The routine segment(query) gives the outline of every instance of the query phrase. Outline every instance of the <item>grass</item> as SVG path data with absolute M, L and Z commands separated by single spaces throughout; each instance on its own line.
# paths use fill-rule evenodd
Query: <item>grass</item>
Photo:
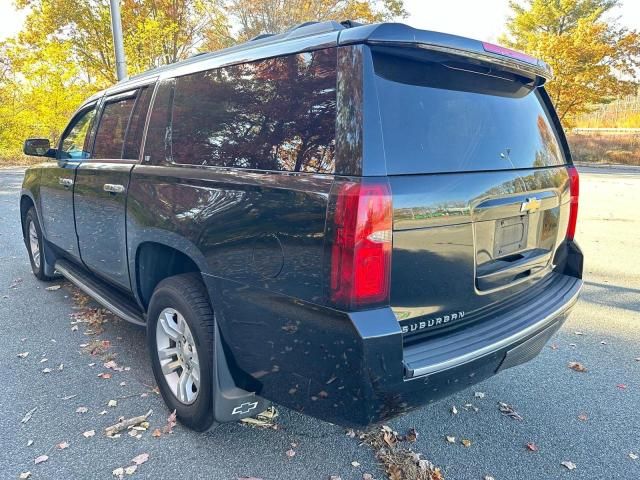
M 580 162 L 613 164 L 632 165 L 640 165 L 640 134 L 628 134 L 606 133 L 591 132 L 587 133 L 573 133 L 571 132 L 567 135 L 574 161 Z
M 32 157 L 24 155 L 17 155 L 15 156 L 0 156 L 0 169 L 5 168 L 21 167 L 25 167 L 36 164 L 41 163 L 47 159 L 40 157 Z

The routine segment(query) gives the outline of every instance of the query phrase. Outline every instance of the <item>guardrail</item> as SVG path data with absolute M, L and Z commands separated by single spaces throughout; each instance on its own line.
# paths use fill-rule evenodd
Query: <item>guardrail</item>
M 640 128 L 574 128 L 570 131 L 577 134 L 584 133 L 596 133 L 619 134 L 640 134 Z

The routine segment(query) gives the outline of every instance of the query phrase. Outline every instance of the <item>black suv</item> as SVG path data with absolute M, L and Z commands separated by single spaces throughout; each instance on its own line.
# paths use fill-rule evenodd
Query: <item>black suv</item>
M 551 73 L 544 62 L 495 45 L 396 24 L 361 25 L 329 22 L 303 25 L 280 35 L 264 36 L 223 51 L 202 55 L 125 80 L 85 101 L 53 150 L 46 139 L 27 139 L 24 153 L 56 159 L 26 170 L 21 199 L 23 233 L 35 276 L 45 281 L 59 272 L 120 317 L 146 328 L 153 369 L 164 400 L 184 424 L 197 430 L 258 413 L 271 401 L 331 422 L 346 425 L 368 425 L 406 412 L 533 358 L 562 324 L 581 291 L 582 255 L 574 240 L 578 202 L 578 180 L 561 127 L 543 85 Z

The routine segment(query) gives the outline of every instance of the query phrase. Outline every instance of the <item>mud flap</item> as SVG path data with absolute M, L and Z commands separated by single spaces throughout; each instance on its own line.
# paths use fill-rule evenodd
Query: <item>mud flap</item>
M 214 366 L 212 374 L 213 376 L 213 409 L 215 422 L 221 423 L 234 421 L 253 416 L 265 410 L 270 406 L 270 402 L 256 395 L 255 392 L 249 392 L 236 386 L 230 371 L 223 347 L 217 324 L 214 328 Z

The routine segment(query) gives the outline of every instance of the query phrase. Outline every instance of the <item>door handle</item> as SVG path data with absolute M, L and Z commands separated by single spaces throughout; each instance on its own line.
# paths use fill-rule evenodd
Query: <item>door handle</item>
M 124 192 L 125 188 L 123 185 L 117 184 L 104 184 L 103 188 L 105 192 L 116 193 L 120 193 Z
M 59 177 L 59 184 L 65 186 L 63 187 L 67 188 L 73 185 L 73 179 L 67 178 Z

